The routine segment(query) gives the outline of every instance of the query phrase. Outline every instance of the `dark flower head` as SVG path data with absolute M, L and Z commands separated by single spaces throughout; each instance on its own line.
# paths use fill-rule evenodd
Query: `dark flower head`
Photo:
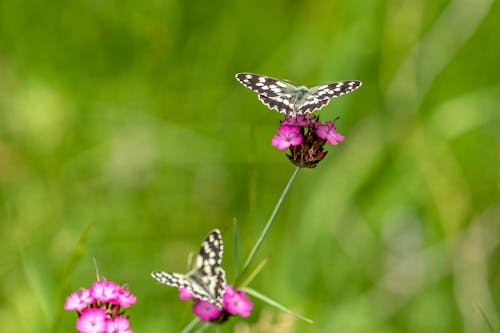
M 314 168 L 326 156 L 327 152 L 323 146 L 328 142 L 333 145 L 336 145 L 344 140 L 343 136 L 337 132 L 333 121 L 328 121 L 324 124 L 319 121 L 317 116 L 313 115 L 307 116 L 301 114 L 296 117 L 288 116 L 281 122 L 278 130 L 278 134 L 273 137 L 272 141 L 272 145 L 281 150 L 289 148 L 291 153 L 286 155 L 296 166 L 303 168 Z

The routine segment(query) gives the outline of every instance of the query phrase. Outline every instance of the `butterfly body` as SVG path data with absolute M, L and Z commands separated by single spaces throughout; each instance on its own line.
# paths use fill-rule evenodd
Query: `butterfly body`
M 221 307 L 226 284 L 225 273 L 221 266 L 223 247 L 222 238 L 219 230 L 215 229 L 208 234 L 202 244 L 195 262 L 195 268 L 188 273 L 184 274 L 169 272 L 154 272 L 150 275 L 161 283 L 178 288 L 186 288 L 197 298 L 208 301 L 220 308 Z
M 332 99 L 351 92 L 360 87 L 362 83 L 356 80 L 333 82 L 309 88 L 305 86 L 296 87 L 285 81 L 257 74 L 249 73 L 238 73 L 235 77 L 241 84 L 257 93 L 260 100 L 268 107 L 288 116 L 294 117 L 313 112 L 327 105 Z

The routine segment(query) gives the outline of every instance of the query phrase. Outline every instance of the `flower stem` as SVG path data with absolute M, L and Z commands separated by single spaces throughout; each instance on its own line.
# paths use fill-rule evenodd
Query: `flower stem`
M 191 331 L 200 321 L 201 320 L 197 317 L 196 317 L 180 332 L 183 333 L 187 333 L 191 332 Z
M 285 197 L 287 194 L 301 167 L 297 167 L 290 178 L 281 195 L 272 213 L 263 230 L 254 246 L 251 251 L 250 254 L 245 262 L 243 267 L 238 276 L 237 281 L 243 276 L 249 267 L 257 252 L 265 238 L 276 217 L 277 213 L 283 202 Z

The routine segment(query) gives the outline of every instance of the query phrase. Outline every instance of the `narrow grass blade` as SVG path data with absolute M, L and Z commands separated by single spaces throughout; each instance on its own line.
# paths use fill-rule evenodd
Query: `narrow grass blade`
M 478 306 L 478 308 L 491 333 L 495 333 L 495 331 L 490 321 L 484 312 L 481 307 Z
M 258 292 L 250 288 L 246 287 L 240 289 L 251 295 L 278 309 L 282 311 L 292 315 L 300 319 L 312 324 L 314 321 L 291 310 L 285 307 L 277 302 Z
M 241 287 L 245 287 L 249 285 L 268 262 L 268 258 L 266 258 L 262 260 L 257 266 L 249 275 L 247 279 L 241 284 Z
M 58 291 L 57 292 L 58 296 L 56 298 L 60 303 L 60 299 L 64 301 L 67 295 L 69 295 L 71 278 L 77 264 L 85 252 L 86 247 L 86 243 L 89 236 L 94 223 L 89 223 L 82 232 L 68 263 L 67 267 L 62 275 L 62 282 Z M 59 309 L 56 313 L 52 321 L 51 328 L 51 332 L 56 332 L 63 310 L 62 304 L 57 303 L 55 307 Z

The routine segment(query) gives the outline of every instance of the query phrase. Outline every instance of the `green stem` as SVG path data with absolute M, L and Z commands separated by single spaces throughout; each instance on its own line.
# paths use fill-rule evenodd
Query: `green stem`
M 200 321 L 201 320 L 197 317 L 196 317 L 180 332 L 183 333 L 189 333 Z
M 285 197 L 287 194 L 301 167 L 297 167 L 290 178 L 281 195 L 268 221 L 254 246 L 251 251 L 250 254 L 245 262 L 243 267 L 237 279 L 236 278 L 237 282 L 241 276 L 243 276 L 249 267 L 257 252 L 265 238 L 276 217 L 277 213 L 283 202 Z

